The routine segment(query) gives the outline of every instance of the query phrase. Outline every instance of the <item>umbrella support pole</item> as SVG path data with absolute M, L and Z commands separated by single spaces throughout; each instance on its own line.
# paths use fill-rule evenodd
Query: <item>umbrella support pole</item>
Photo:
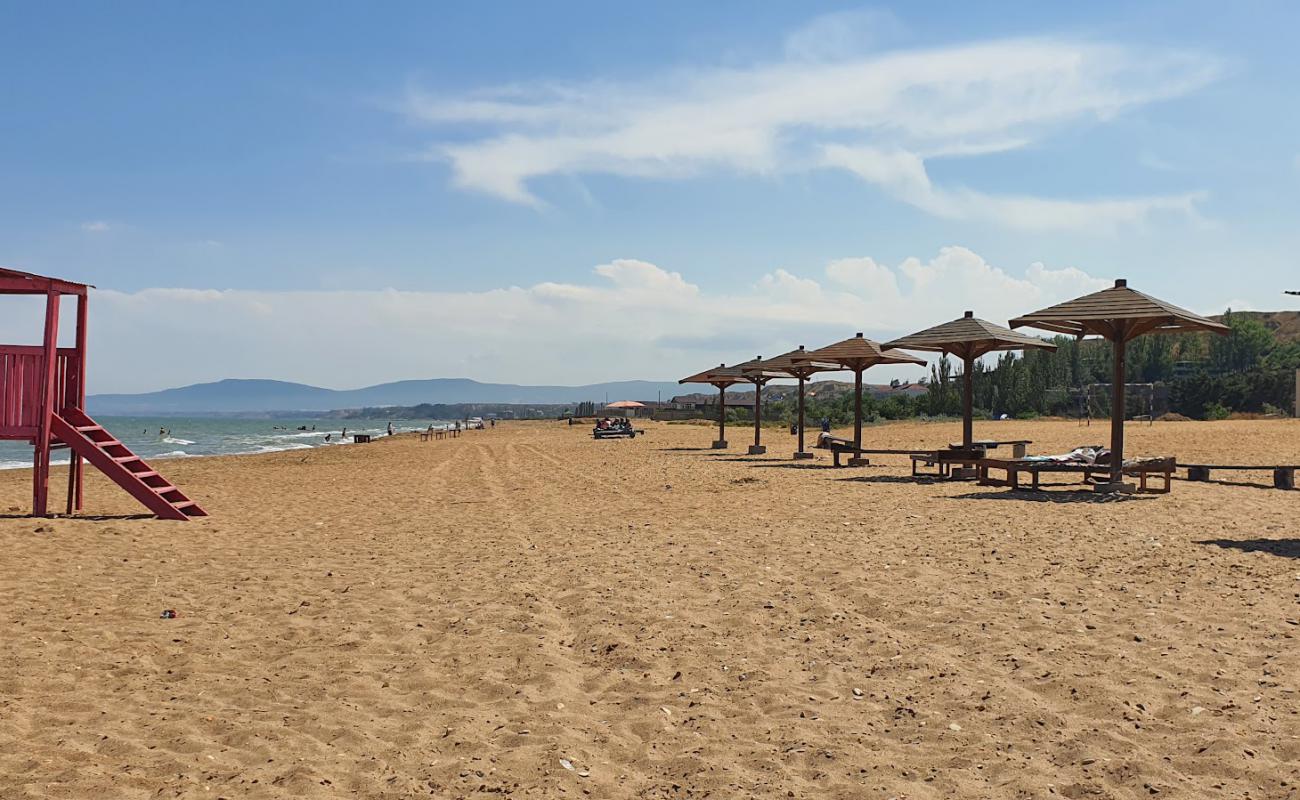
M 1100 493 L 1119 494 L 1133 494 L 1137 486 L 1123 481 L 1124 424 L 1126 415 L 1125 399 L 1126 361 L 1126 341 L 1132 324 L 1117 323 L 1118 329 L 1113 344 L 1113 386 L 1110 459 L 1111 458 L 1110 481 L 1094 484 L 1094 491 Z
M 793 455 L 793 460 L 801 460 L 812 459 L 815 455 L 804 450 L 805 434 L 805 387 L 807 375 L 801 371 L 798 375 L 798 382 L 797 435 L 797 448 Z
M 726 384 L 718 384 L 719 394 L 719 416 L 718 439 L 712 443 L 712 449 L 727 449 L 728 445 L 726 438 L 726 415 L 727 411 L 726 406 Z
M 765 446 L 761 444 L 761 413 L 762 391 L 765 380 L 754 380 L 755 393 L 754 400 L 754 444 L 749 447 L 747 451 L 748 455 L 761 455 L 766 454 L 767 450 Z
M 853 442 L 855 451 L 860 451 L 862 447 L 862 380 L 864 367 L 855 368 L 854 405 L 854 438 Z M 847 460 L 847 466 L 852 467 L 870 466 L 870 459 L 855 454 Z

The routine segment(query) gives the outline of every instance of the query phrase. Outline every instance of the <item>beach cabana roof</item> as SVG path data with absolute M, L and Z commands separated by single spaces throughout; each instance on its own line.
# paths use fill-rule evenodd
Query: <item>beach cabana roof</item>
M 863 333 L 858 333 L 853 337 L 816 350 L 808 351 L 802 356 L 794 356 L 795 360 L 801 362 L 819 362 L 839 365 L 842 369 L 857 370 L 880 364 L 909 364 L 926 365 L 924 360 L 906 353 L 888 350 L 875 341 L 864 337 Z
M 1147 333 L 1206 331 L 1224 334 L 1230 331 L 1227 326 L 1127 287 L 1126 279 L 1117 279 L 1113 287 L 1010 320 L 1010 328 L 1032 327 L 1081 337 L 1092 334 L 1114 341 L 1126 341 Z
M 989 352 L 1033 348 L 1056 350 L 1056 345 L 1033 336 L 1026 335 L 975 317 L 972 311 L 966 311 L 963 317 L 887 343 L 884 347 L 891 348 L 896 347 L 953 354 L 963 360 L 963 447 L 970 449 L 973 443 L 973 383 L 972 373 L 975 360 Z
M 780 373 L 784 376 L 794 378 L 807 377 L 818 372 L 842 370 L 838 363 L 810 361 L 806 360 L 808 352 L 802 344 L 797 349 L 762 362 L 762 369 L 767 372 Z
M 679 380 L 679 384 L 696 383 L 710 384 L 716 386 L 733 384 L 747 380 L 737 367 L 727 367 L 724 363 L 718 366 Z
M 1057 349 L 1056 345 L 1037 337 L 1017 332 L 1005 327 L 974 317 L 973 312 L 967 311 L 963 317 L 886 343 L 882 347 L 950 353 L 965 359 L 979 357 L 994 351 L 1036 348 L 1051 350 Z
M 1125 279 L 1117 279 L 1113 287 L 1010 320 L 1011 328 L 1026 326 L 1082 337 L 1093 333 L 1112 342 L 1111 464 L 1111 482 L 1097 487 L 1105 491 L 1132 491 L 1122 483 L 1123 469 L 1126 364 L 1126 343 L 1139 336 L 1150 333 L 1205 331 L 1225 336 L 1232 331 L 1229 327 L 1129 288 Z

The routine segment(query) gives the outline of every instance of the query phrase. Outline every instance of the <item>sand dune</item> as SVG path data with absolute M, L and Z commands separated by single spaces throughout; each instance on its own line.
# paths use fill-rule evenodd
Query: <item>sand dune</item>
M 212 517 L 184 524 L 140 519 L 131 499 L 95 476 L 88 481 L 88 519 L 28 520 L 28 473 L 0 472 L 0 547 L 0 798 L 311 797 L 682 797 L 913 798 L 1297 797 L 1300 778 L 1300 492 L 1177 481 L 1172 494 L 1106 502 L 1066 488 L 1031 497 L 957 482 L 913 483 L 900 457 L 851 471 L 789 461 L 790 435 L 769 429 L 770 456 L 742 456 L 747 430 L 730 430 L 731 452 L 710 452 L 708 427 L 654 424 L 636 441 L 592 441 L 584 428 L 522 422 L 432 443 L 403 436 L 365 446 L 163 463 L 163 472 L 206 505 Z M 1300 422 L 1263 421 L 1132 426 L 1130 452 L 1193 459 L 1297 461 Z M 1032 438 L 1039 453 L 1107 440 L 1106 425 L 985 422 L 976 434 Z M 871 427 L 867 438 L 882 448 L 944 443 L 958 434 L 957 425 L 910 423 Z M 1268 485 L 1268 473 L 1241 473 L 1231 480 Z

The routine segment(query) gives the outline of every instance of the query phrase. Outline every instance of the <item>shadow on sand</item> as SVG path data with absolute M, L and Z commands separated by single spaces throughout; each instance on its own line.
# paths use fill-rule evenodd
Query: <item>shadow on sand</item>
M 1157 499 L 1153 495 L 1131 494 L 1115 494 L 1099 493 L 1089 489 L 1047 490 L 1024 490 L 996 489 L 985 491 L 976 491 L 947 498 L 954 500 L 980 500 L 1053 503 L 1090 503 L 1095 504 L 1137 502 Z
M 1226 549 L 1235 549 L 1245 552 L 1260 552 L 1286 558 L 1300 558 L 1300 539 L 1287 538 L 1283 539 L 1212 539 L 1196 541 L 1198 545 L 1215 546 Z
M 872 475 L 868 476 L 850 476 L 836 479 L 841 481 L 852 482 L 890 484 L 911 484 L 926 485 L 953 482 L 948 479 L 931 476 L 888 475 Z
M 1175 476 L 1175 480 L 1184 482 L 1190 485 L 1203 484 L 1210 484 L 1229 487 L 1239 487 L 1261 489 L 1272 491 L 1280 491 L 1272 483 L 1256 482 L 1245 480 L 1229 480 L 1213 479 L 1201 481 L 1192 481 L 1181 477 Z
M 28 514 L 18 513 L 5 513 L 0 515 L 0 519 L 24 519 L 37 524 L 58 521 L 95 521 L 99 522 L 108 521 L 151 520 L 157 518 L 152 514 L 90 515 L 86 514 L 62 515 L 47 518 L 41 517 L 34 517 Z

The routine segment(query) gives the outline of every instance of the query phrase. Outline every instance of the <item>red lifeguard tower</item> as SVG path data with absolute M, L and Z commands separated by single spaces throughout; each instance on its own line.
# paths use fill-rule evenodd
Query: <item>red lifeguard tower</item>
M 162 519 L 184 520 L 207 513 L 84 412 L 85 396 L 88 285 L 0 268 L 0 295 L 36 295 L 45 297 L 44 336 L 42 346 L 0 345 L 0 440 L 25 440 L 34 445 L 33 516 L 47 516 L 51 450 L 70 449 L 67 513 L 71 514 L 82 509 L 83 461 L 88 461 Z M 60 301 L 64 295 L 77 297 L 75 345 L 70 348 L 57 347 Z

